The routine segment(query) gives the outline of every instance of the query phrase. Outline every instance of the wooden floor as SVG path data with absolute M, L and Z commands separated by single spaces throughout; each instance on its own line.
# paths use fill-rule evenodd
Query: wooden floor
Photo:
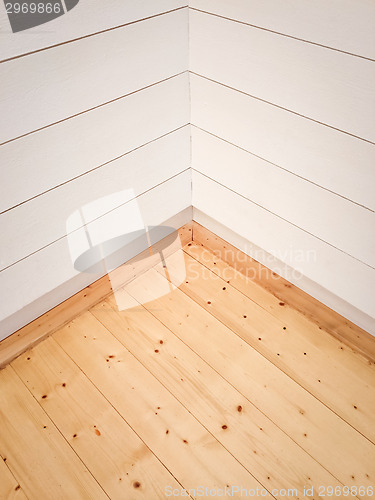
M 138 277 L 124 288 L 79 316 L 59 331 L 16 359 L 0 373 L 0 498 L 59 499 L 153 499 L 184 496 L 184 488 L 194 498 L 221 496 L 238 498 L 271 496 L 276 498 L 373 497 L 375 470 L 375 364 L 327 333 L 314 322 L 229 266 L 203 246 L 192 242 L 166 259 L 166 268 L 160 264 Z

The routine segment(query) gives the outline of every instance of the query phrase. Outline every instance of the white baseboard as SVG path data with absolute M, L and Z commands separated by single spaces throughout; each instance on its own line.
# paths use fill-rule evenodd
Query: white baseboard
M 104 273 L 95 275 L 82 272 L 51 291 L 40 297 L 15 313 L 7 317 L 0 322 L 0 340 L 2 340 L 37 318 L 50 310 L 89 285 L 104 275 Z M 192 221 L 192 207 L 190 206 L 164 222 L 161 226 L 168 226 L 171 232 Z M 147 248 L 143 244 L 133 248 L 133 255 L 127 254 L 127 260 L 142 252 Z M 159 241 L 151 234 L 150 234 L 152 245 Z M 164 232 L 159 239 L 165 237 L 168 233 Z M 117 265 L 121 265 L 120 261 Z
M 251 257 L 256 258 L 261 263 L 319 301 L 369 333 L 375 337 L 375 319 L 338 296 L 334 294 L 309 278 L 298 273 L 292 268 L 280 260 L 272 256 L 267 252 L 214 219 L 197 209 L 193 207 L 193 220 L 197 222 Z

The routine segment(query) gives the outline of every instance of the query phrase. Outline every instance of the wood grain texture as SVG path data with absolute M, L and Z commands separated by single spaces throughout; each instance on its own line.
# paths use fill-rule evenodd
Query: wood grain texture
M 321 484 L 331 484 L 340 485 L 338 481 L 290 439 L 274 424 L 253 406 L 248 404 L 241 393 L 236 390 L 216 372 L 179 340 L 151 314 L 154 309 L 163 309 L 168 295 L 149 304 L 151 313 L 147 313 L 141 307 L 118 311 L 117 305 L 111 298 L 95 307 L 92 312 L 134 356 L 144 364 L 151 372 L 228 450 L 264 485 L 271 491 L 292 488 L 302 492 L 305 487 Z M 128 291 L 133 297 L 143 296 L 145 289 L 153 288 L 156 293 L 159 287 L 159 281 L 155 270 L 151 270 L 125 287 L 124 294 Z M 280 457 L 284 452 L 286 456 L 281 464 Z M 293 465 L 287 457 L 293 457 Z M 179 301 L 176 296 L 172 301 Z M 283 497 L 275 493 L 275 497 Z M 201 404 L 202 397 L 205 403 Z M 242 410 L 238 411 L 240 405 Z
M 369 58 L 375 59 L 375 37 L 373 27 L 375 20 L 375 7 L 372 1 L 365 0 L 357 1 L 351 0 L 334 0 L 327 3 L 322 0 L 311 2 L 307 0 L 293 0 L 286 2 L 278 0 L 272 0 L 265 2 L 261 0 L 233 0 L 229 2 L 222 0 L 191 0 L 188 6 L 239 21 L 308 41 Z
M 248 242 L 244 251 L 261 263 L 296 284 L 305 277 L 311 280 L 321 287 L 342 299 L 366 314 L 371 318 L 375 318 L 375 285 L 374 276 L 375 270 L 308 233 L 296 227 L 222 186 L 196 172 L 193 172 L 193 206 L 241 236 Z M 346 279 L 348 271 L 356 279 L 350 280 Z
M 20 500 L 26 500 L 27 498 L 24 492 L 6 465 L 3 457 L 0 457 L 0 496 L 5 500 L 9 500 L 13 499 Z
M 187 9 L 183 9 L 81 40 L 0 64 L 0 78 L 2 82 L 2 98 L 0 102 L 0 114 L 8 117 L 0 129 L 0 143 L 10 140 L 100 105 L 180 73 L 188 69 L 188 16 Z
M 260 496 L 311 498 L 303 486 L 320 485 L 362 489 L 359 498 L 372 498 L 375 445 L 359 432 L 373 420 L 372 406 L 374 386 L 368 377 L 375 366 L 339 342 L 288 304 L 280 305 L 280 299 L 221 260 L 215 246 L 214 253 L 191 239 L 191 226 L 184 230 L 188 245 L 164 258 L 164 268 L 157 264 L 82 314 L 0 372 L 1 425 L 6 434 L 0 436 L 0 453 L 20 488 L 10 493 L 24 491 L 27 498 L 102 498 L 163 498 L 172 490 L 178 494 L 196 496 L 215 487 L 215 497 L 225 490 L 239 499 L 241 487 L 258 491 Z M 350 426 L 345 420 L 354 392 L 359 398 L 368 393 L 366 404 L 351 409 L 357 416 Z M 306 382 L 321 373 L 320 384 L 309 384 L 309 390 L 295 380 L 295 373 L 286 373 L 285 364 Z M 341 402 L 334 411 L 320 401 L 324 392 L 332 405 Z M 252 347 L 248 341 L 255 330 L 261 339 Z M 287 327 L 275 336 L 275 323 Z M 323 498 L 321 490 L 314 489 L 314 498 Z M 92 491 L 91 477 L 100 493 Z M 202 235 L 197 224 L 192 224 L 198 236 Z M 306 355 L 298 356 L 299 348 L 306 349 Z M 285 485 L 289 493 L 275 490 Z M 280 355 L 267 359 L 275 349 Z M 179 289 L 173 286 L 184 278 Z
M 210 489 L 240 484 L 248 489 L 262 487 L 254 478 L 181 404 L 116 338 L 88 311 L 65 328 L 55 333 L 54 338 L 108 399 L 121 415 L 182 485 L 186 488 L 192 488 L 203 485 Z
M 135 3 L 129 0 L 113 0 L 110 5 L 97 1 L 91 2 L 89 6 L 82 1 L 68 13 L 68 16 L 62 16 L 46 24 L 32 28 L 24 32 L 19 32 L 16 37 L 11 31 L 5 9 L 0 9 L 0 24 L 2 31 L 2 42 L 0 50 L 0 60 L 14 57 L 37 50 L 41 50 L 47 47 L 67 42 L 124 24 L 133 23 L 145 18 L 163 13 L 170 10 L 186 6 L 186 2 L 182 0 L 161 0 L 156 3 L 152 0 L 142 0 Z
M 192 98 L 192 124 L 197 126 L 264 159 L 317 184 L 375 211 L 373 192 L 375 183 L 372 167 L 375 161 L 375 148 L 370 144 L 270 105 L 192 74 L 190 78 Z M 356 182 L 352 182 L 355 170 Z
M 263 265 L 256 261 L 234 246 L 198 223 L 194 222 L 193 227 L 194 242 L 206 248 L 220 259 L 230 266 L 229 271 L 225 271 L 225 276 L 231 280 L 232 285 L 242 290 L 253 283 L 262 288 L 270 294 L 269 299 L 275 297 L 286 304 L 286 309 L 278 309 L 278 314 L 288 314 L 292 313 L 290 305 L 295 312 L 294 317 L 303 322 L 302 317 L 298 317 L 298 313 L 351 348 L 358 352 L 368 360 L 375 362 L 375 338 L 367 332 L 312 297 L 280 276 L 267 272 Z M 211 266 L 212 259 L 208 253 L 204 260 L 204 264 L 209 266 L 214 272 L 221 273 L 223 268 L 219 265 Z M 237 273 L 247 276 L 246 287 L 239 278 Z M 259 288 L 255 288 L 258 294 L 264 295 Z M 189 246 L 186 251 L 191 252 Z
M 187 124 L 190 116 L 188 97 L 188 75 L 184 74 L 121 99 L 7 144 L 0 148 L 0 163 L 7 166 L 2 173 L 0 210 L 4 211 L 26 200 L 108 162 L 163 135 Z
M 306 43 L 276 34 L 192 10 L 190 14 L 190 67 L 191 71 L 297 113 L 370 141 L 375 142 L 375 129 L 373 115 L 375 107 L 375 92 L 371 83 L 375 78 L 375 66 L 374 62 Z
M 165 498 L 163 483 L 176 488 L 180 486 L 132 429 L 123 419 L 52 338 L 50 338 L 16 360 L 12 365 L 15 370 L 37 401 L 41 401 L 42 407 L 79 457 L 86 465 L 110 499 L 132 498 L 136 489 L 140 489 L 137 498 Z M 65 408 L 74 408 L 74 412 L 66 413 Z M 135 487 L 139 483 L 141 488 Z M 43 400 L 44 395 L 48 396 Z
M 171 294 L 143 304 L 146 309 L 219 374 L 238 390 L 241 396 L 221 412 L 222 418 L 235 420 L 234 425 L 228 425 L 228 429 L 241 427 L 246 415 L 257 421 L 252 405 L 256 407 L 306 451 L 344 484 L 371 484 L 373 473 L 374 446 L 367 440 L 280 370 L 242 340 L 231 330 L 179 289 L 175 289 Z M 136 315 L 129 311 L 114 312 L 108 308 L 108 303 L 113 302 L 110 297 L 105 303 L 99 304 L 91 310 L 110 330 L 128 346 L 144 342 L 145 313 Z M 154 362 L 159 368 L 167 364 L 165 378 L 179 377 L 188 353 L 180 355 L 174 351 L 175 342 L 166 329 L 158 336 L 164 343 L 158 346 L 149 342 L 145 350 L 157 347 L 160 354 Z M 142 302 L 148 291 L 152 290 L 152 295 L 156 295 L 155 291 L 161 288 L 164 277 L 155 275 L 155 270 L 150 270 L 127 286 L 126 290 Z M 202 388 L 212 375 L 199 366 L 193 372 L 194 388 Z M 182 388 L 173 390 L 185 399 L 190 395 L 185 383 Z M 291 466 L 293 453 L 289 452 L 284 456 L 287 466 Z M 215 409 L 206 409 L 204 419 L 215 414 Z M 219 400 L 224 401 L 226 392 L 223 386 Z M 265 435 L 261 434 L 262 447 L 268 442 Z M 194 252 L 194 242 L 184 250 Z M 266 454 L 269 460 L 274 456 L 270 448 Z M 260 428 L 265 431 L 267 424 L 258 422 Z M 199 280 L 207 279 L 207 272 L 200 275 Z M 237 408 L 237 418 L 233 416 L 232 407 Z M 202 263 L 206 262 L 206 255 L 201 253 Z M 232 270 L 226 264 L 225 271 L 230 274 Z M 168 361 L 173 354 L 178 361 Z M 221 382 L 217 381 L 211 385 L 216 388 Z M 206 400 L 208 405 L 212 397 L 207 395 Z M 154 326 L 149 332 L 161 329 Z M 175 363 L 181 367 L 176 373 Z M 268 424 L 268 436 L 272 434 Z M 273 476 L 280 465 L 274 468 Z M 190 366 L 197 366 L 198 360 Z M 185 371 L 183 378 L 187 384 Z M 193 408 L 194 402 L 187 406 Z M 255 443 L 259 442 L 255 436 Z
M 112 284 L 107 274 L 41 316 L 31 322 L 21 329 L 0 342 L 0 368 L 4 367 L 8 364 L 15 358 L 76 317 L 100 301 L 112 292 Z M 155 258 L 150 258 L 149 249 L 147 249 L 130 261 L 123 268 L 118 270 L 120 276 L 124 271 L 124 281 L 128 280 L 146 270 L 157 261 L 158 251 L 160 247 L 164 248 L 165 255 L 168 255 L 168 246 L 174 251 L 173 237 L 169 236 L 160 242 L 153 245 L 154 253 Z M 189 223 L 178 229 L 179 240 L 183 246 L 192 240 L 192 224 Z
M 192 146 L 193 156 L 192 165 L 194 169 L 241 195 L 267 210 L 352 256 L 370 265 L 375 267 L 375 234 L 367 229 L 375 225 L 375 213 L 357 205 L 296 176 L 207 133 L 192 127 Z M 355 224 L 348 224 L 348 221 L 355 221 Z
M 0 446 L 3 454 L 7 459 L 7 465 L 15 476 L 19 479 L 20 484 L 29 499 L 37 499 L 51 497 L 62 499 L 69 498 L 101 499 L 108 498 L 96 481 L 59 432 L 38 403 L 29 392 L 10 366 L 0 372 L 1 393 L 0 397 L 1 401 L 0 419 L 2 431 L 0 439 Z
M 189 256 L 185 256 L 186 279 L 179 288 L 236 333 L 246 342 L 297 382 L 374 443 L 375 439 L 373 420 L 375 405 L 373 394 L 375 375 L 374 366 L 359 356 L 353 355 L 337 347 L 337 343 L 328 335 L 318 337 L 307 330 L 302 332 L 297 326 L 289 327 L 276 313 L 275 317 L 264 314 L 264 308 L 226 282 L 228 281 L 203 270 L 202 264 Z M 166 267 L 172 284 L 180 280 L 180 274 L 183 270 L 176 253 L 166 259 Z M 334 391 L 338 384 L 345 386 L 345 396 Z M 156 269 L 164 275 L 166 270 L 159 264 Z M 285 303 L 277 302 L 277 308 L 285 307 Z M 141 301 L 146 303 L 147 295 Z M 337 351 L 339 354 L 332 358 Z
M 0 226 L 6 238 L 0 250 L 0 270 L 10 265 L 79 228 L 80 224 L 73 226 L 66 221 L 74 212 L 96 201 L 97 210 L 85 214 L 85 223 L 87 224 L 113 210 L 185 170 L 190 166 L 190 128 L 185 126 L 130 153 L 125 156 L 70 182 L 37 197 L 5 213 L 0 215 Z M 108 197 L 106 203 L 103 197 Z

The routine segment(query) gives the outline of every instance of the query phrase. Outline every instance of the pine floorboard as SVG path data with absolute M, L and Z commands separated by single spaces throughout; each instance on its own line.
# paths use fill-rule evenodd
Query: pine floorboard
M 188 490 L 192 499 L 227 488 L 232 497 L 243 498 L 245 488 L 253 497 L 284 498 L 373 498 L 375 471 L 375 364 L 326 332 L 318 324 L 227 264 L 202 245 L 192 242 L 157 265 L 75 318 L 48 338 L 21 355 L 0 373 L 0 498 L 34 499 L 67 498 L 155 499 L 168 497 L 168 493 Z

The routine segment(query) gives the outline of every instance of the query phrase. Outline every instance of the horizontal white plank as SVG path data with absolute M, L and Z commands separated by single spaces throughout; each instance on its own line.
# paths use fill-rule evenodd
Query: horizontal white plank
M 277 217 L 222 186 L 198 173 L 193 171 L 193 206 L 273 256 L 297 271 L 296 275 L 298 283 L 298 272 L 373 318 L 375 318 L 375 270 L 367 266 L 327 244 Z M 268 267 L 272 267 L 273 261 L 269 260 L 263 263 Z M 256 253 L 253 257 L 257 260 L 261 261 L 260 255 Z
M 188 96 L 188 75 L 184 74 L 114 102 L 17 140 L 0 147 L 1 180 L 0 185 L 0 211 L 5 210 L 100 165 L 188 123 L 190 119 L 190 112 Z
M 4 117 L 0 129 L 0 143 L 4 142 L 79 113 L 187 70 L 188 66 L 188 9 L 183 9 L 92 37 L 0 64 L 1 97 L 0 102 L 0 115 Z
M 375 58 L 375 3 L 371 0 L 332 0 L 328 2 L 324 0 L 266 0 L 190 0 L 189 6 L 198 9 L 285 34 L 369 58 Z
M 370 61 L 289 38 L 193 10 L 190 16 L 190 68 L 194 72 L 310 118 L 370 141 L 375 141 L 375 122 L 374 118 L 375 106 L 375 63 Z
M 375 186 L 375 147 L 372 145 L 265 103 L 191 74 L 192 123 L 275 164 L 369 208 L 375 210 L 374 190 Z
M 67 234 L 67 221 L 70 215 L 79 208 L 102 198 L 112 196 L 113 200 L 112 205 L 98 203 L 98 210 L 86 216 L 86 223 L 125 202 L 125 191 L 130 191 L 130 196 L 137 196 L 186 169 L 190 166 L 190 126 L 181 129 L 155 141 L 121 158 L 55 189 L 0 215 L 0 224 L 3 240 L 0 252 L 0 270 L 12 264 Z M 124 193 L 120 196 L 115 194 Z
M 192 167 L 202 173 L 286 220 L 309 232 L 354 257 L 370 265 L 375 267 L 375 232 L 368 229 L 375 226 L 375 213 L 370 211 L 298 177 L 207 133 L 192 127 Z
M 121 25 L 185 6 L 187 2 L 183 0 L 141 0 L 134 1 L 130 0 L 113 0 L 104 2 L 99 0 L 86 1 L 80 0 L 76 6 L 66 14 L 43 25 L 13 34 L 4 7 L 0 8 L 0 60 L 37 50 Z
M 90 274 L 77 278 L 81 273 L 75 269 L 72 262 L 67 238 L 63 238 L 0 273 L 0 288 L 2 292 L 2 299 L 0 305 L 0 321 L 12 315 L 34 301 L 68 282 L 73 279 L 83 287 L 96 280 L 100 275 Z M 137 203 L 140 209 L 144 223 L 148 226 L 157 226 L 177 214 L 191 205 L 191 174 L 188 170 L 137 198 Z M 120 208 L 117 212 L 119 217 L 119 224 L 122 220 L 122 212 Z M 79 290 L 70 290 L 70 295 Z M 62 300 L 70 296 L 66 295 Z M 90 231 L 90 223 L 88 227 Z

